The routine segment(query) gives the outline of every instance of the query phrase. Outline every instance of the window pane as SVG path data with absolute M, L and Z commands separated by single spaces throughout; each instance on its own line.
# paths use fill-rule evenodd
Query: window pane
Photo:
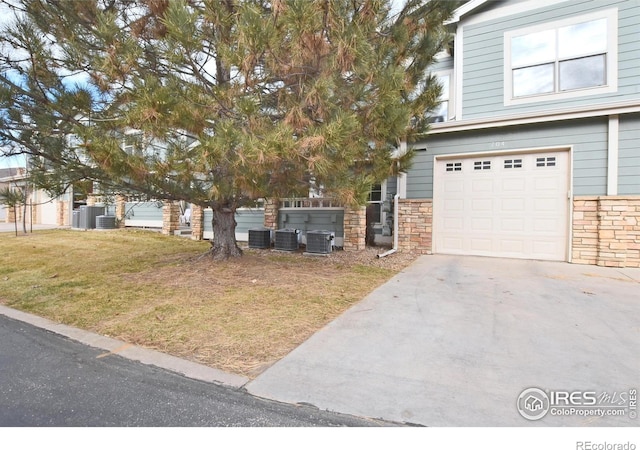
M 536 66 L 513 70 L 513 96 L 515 97 L 554 92 L 554 64 L 547 64 Z
M 433 113 L 429 119 L 430 123 L 436 123 L 443 122 L 447 121 L 448 113 L 448 101 L 443 101 Z
M 606 52 L 607 46 L 607 19 L 601 19 L 560 28 L 559 31 L 559 41 L 558 45 L 559 51 L 559 58 L 563 59 L 588 54 L 596 54 Z
M 371 190 L 369 194 L 369 198 L 368 201 L 372 202 L 377 201 L 381 201 L 382 199 L 381 185 L 377 183 L 377 185 L 372 186 Z
M 440 76 L 439 75 L 438 80 L 442 86 L 442 94 L 440 98 L 443 100 L 448 100 L 449 98 L 450 83 L 449 78 L 451 78 L 447 75 L 445 76 Z
M 518 67 L 537 64 L 550 61 L 555 60 L 555 30 L 545 30 L 547 31 L 538 32 L 512 38 L 511 45 L 511 53 L 512 67 Z
M 564 61 L 560 62 L 559 72 L 560 84 L 560 90 L 564 91 L 604 85 L 606 83 L 605 66 L 605 54 L 595 56 Z
M 381 203 L 373 203 L 369 205 L 370 211 L 370 215 L 371 213 L 370 219 L 372 223 L 381 223 Z

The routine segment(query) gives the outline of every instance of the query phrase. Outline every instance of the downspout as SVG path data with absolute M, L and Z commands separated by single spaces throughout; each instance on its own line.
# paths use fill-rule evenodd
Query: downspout
M 398 248 L 398 232 L 399 228 L 398 219 L 399 214 L 398 213 L 399 209 L 398 202 L 399 198 L 399 194 L 396 193 L 393 198 L 394 198 L 394 208 L 393 215 L 394 213 L 393 241 L 393 248 L 381 254 L 377 254 L 377 258 L 382 258 L 397 252 Z

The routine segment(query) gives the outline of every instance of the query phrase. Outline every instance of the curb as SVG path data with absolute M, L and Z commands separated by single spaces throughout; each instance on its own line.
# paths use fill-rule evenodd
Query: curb
M 65 337 L 89 346 L 107 351 L 107 353 L 96 356 L 100 358 L 110 355 L 116 355 L 148 365 L 155 366 L 184 376 L 193 379 L 239 389 L 249 382 L 249 378 L 229 373 L 200 364 L 189 361 L 154 350 L 142 348 L 122 341 L 51 321 L 47 319 L 0 305 L 0 314 L 15 320 L 20 321 Z

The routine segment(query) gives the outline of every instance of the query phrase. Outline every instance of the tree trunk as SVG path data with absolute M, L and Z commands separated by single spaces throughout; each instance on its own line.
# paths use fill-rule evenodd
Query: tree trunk
M 23 208 L 22 222 L 23 232 L 25 234 L 27 234 L 26 224 L 27 206 L 26 198 L 26 194 L 25 193 L 25 198 Z
M 242 256 L 242 250 L 238 247 L 235 236 L 236 223 L 235 218 L 235 209 L 224 207 L 214 207 L 212 223 L 213 228 L 212 255 L 214 260 L 224 260 L 233 257 L 238 257 Z

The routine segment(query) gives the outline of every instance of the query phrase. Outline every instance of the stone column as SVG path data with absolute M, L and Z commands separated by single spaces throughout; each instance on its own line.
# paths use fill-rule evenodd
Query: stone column
M 92 194 L 88 194 L 87 196 L 86 203 L 87 206 L 95 206 L 97 202 L 97 196 L 96 196 Z
M 124 228 L 125 226 L 126 205 L 127 197 L 121 194 L 117 194 L 115 200 L 115 210 L 116 222 L 119 228 Z
M 70 202 L 66 200 L 58 200 L 56 206 L 56 212 L 57 216 L 56 218 L 56 222 L 58 226 L 67 226 L 71 225 L 69 222 L 69 206 Z
M 203 240 L 204 222 L 204 210 L 202 206 L 191 204 L 191 238 L 194 240 Z
M 264 227 L 274 230 L 278 229 L 278 217 L 279 203 L 279 199 L 266 199 L 264 207 Z
M 16 220 L 16 208 L 7 206 L 7 212 L 6 223 L 14 223 Z
M 175 201 L 163 200 L 163 221 L 162 234 L 169 235 L 174 234 L 174 230 L 175 231 L 179 229 L 179 222 L 180 210 L 179 203 Z
M 433 207 L 431 199 L 399 199 L 398 224 L 398 249 L 401 250 L 415 252 L 421 254 L 430 254 L 432 250 L 432 231 Z
M 365 237 L 366 233 L 366 206 L 356 207 L 357 208 L 346 207 L 344 214 L 344 240 L 343 249 L 346 251 L 363 251 L 366 247 Z
M 598 259 L 598 240 L 599 236 L 598 227 L 599 220 L 598 215 L 598 202 L 597 197 L 575 197 L 573 202 L 572 245 L 572 262 L 576 264 L 596 264 Z

